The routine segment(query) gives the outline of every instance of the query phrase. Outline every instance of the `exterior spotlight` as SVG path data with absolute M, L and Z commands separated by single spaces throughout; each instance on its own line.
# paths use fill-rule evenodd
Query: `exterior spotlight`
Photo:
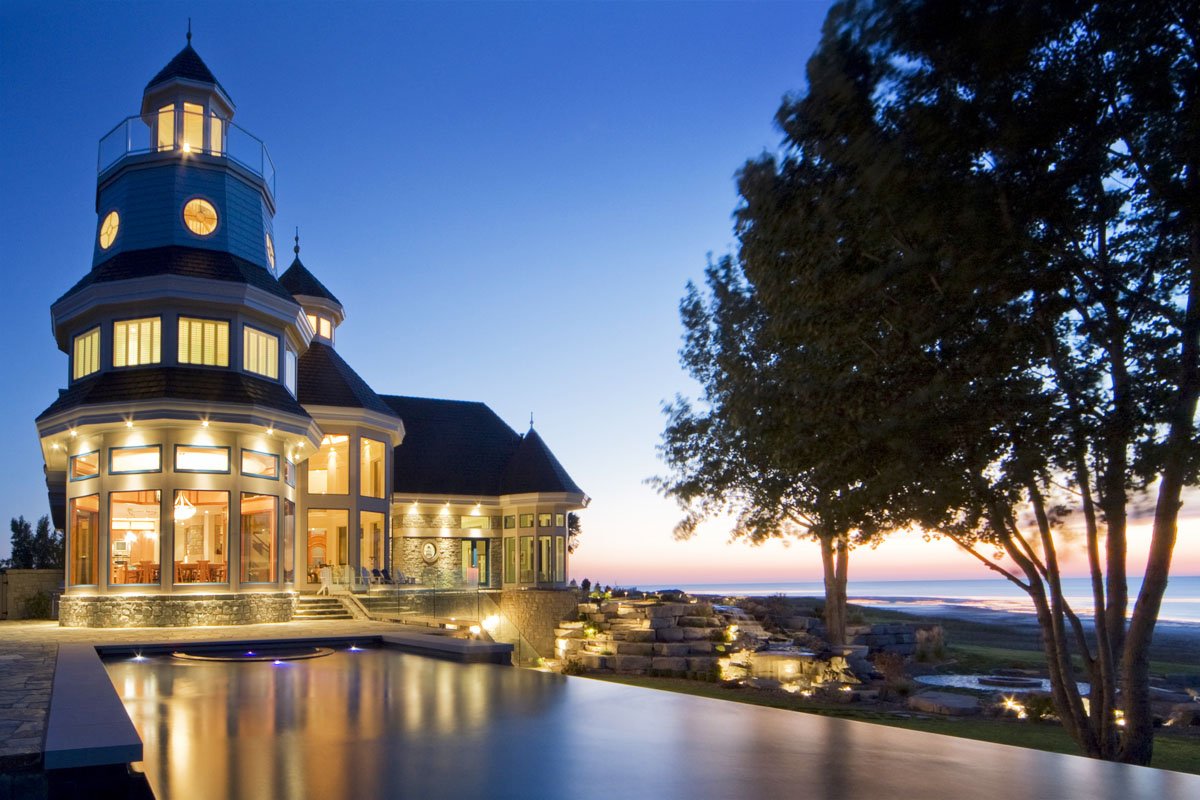
M 273 435 L 274 431 L 273 432 L 273 427 L 269 427 L 266 432 L 268 436 Z
M 127 420 L 125 424 L 127 428 L 132 428 L 133 424 L 132 420 Z
M 77 436 L 77 432 L 74 428 L 70 431 L 70 435 L 73 437 Z
M 207 419 L 203 419 L 201 423 L 202 427 L 206 428 L 209 427 L 209 422 Z

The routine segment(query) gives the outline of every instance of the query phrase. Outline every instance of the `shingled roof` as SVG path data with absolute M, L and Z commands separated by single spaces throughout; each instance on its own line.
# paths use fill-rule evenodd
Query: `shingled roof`
M 383 399 L 405 423 L 405 439 L 394 451 L 394 492 L 497 496 L 501 493 L 501 478 L 504 468 L 519 445 L 522 438 L 484 403 L 438 399 L 383 395 Z
M 69 389 L 61 390 L 58 399 L 37 417 L 38 421 L 71 408 L 93 405 L 163 399 L 174 399 L 217 403 L 224 407 L 230 405 L 251 405 L 275 409 L 295 416 L 308 417 L 307 413 L 281 383 L 262 379 L 234 370 L 220 370 L 183 367 L 138 367 L 126 369 L 101 372 L 75 382 Z
M 332 348 L 315 340 L 298 360 L 298 397 L 301 404 L 361 408 L 391 416 L 397 416 L 392 408 L 380 398 Z
M 326 299 L 340 306 L 342 305 L 338 299 L 303 265 L 297 256 L 289 267 L 279 278 L 279 282 L 293 297 L 302 296 L 308 296 Z
M 501 494 L 514 494 L 530 492 L 562 492 L 583 494 L 535 430 L 531 428 L 522 439 L 520 445 L 506 467 L 501 479 Z
M 205 83 L 213 84 L 225 91 L 220 85 L 211 71 L 189 43 L 157 74 L 151 80 L 146 86 L 146 91 L 159 84 L 177 78 Z M 227 98 L 229 93 L 225 92 Z
M 484 403 L 413 397 L 383 395 L 382 399 L 403 419 L 406 433 L 404 441 L 394 451 L 394 492 L 486 496 L 532 492 L 562 492 L 583 493 L 567 474 L 537 433 L 531 430 L 522 438 Z
M 292 295 L 263 267 L 223 251 L 177 246 L 166 246 L 155 248 L 122 252 L 99 264 L 56 301 L 60 302 L 93 284 L 167 274 L 243 283 L 256 287 L 283 299 L 293 300 Z

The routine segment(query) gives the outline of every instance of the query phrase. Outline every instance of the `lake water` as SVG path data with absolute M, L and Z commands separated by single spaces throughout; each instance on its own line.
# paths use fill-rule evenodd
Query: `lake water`
M 920 606 L 963 605 L 1001 611 L 1033 613 L 1032 603 L 1023 591 L 1004 579 L 976 579 L 968 580 L 880 581 L 849 581 L 847 598 L 854 603 L 918 610 Z M 822 582 L 703 584 L 659 585 L 639 588 L 648 589 L 679 589 L 698 594 L 755 595 L 764 596 L 774 595 L 823 597 L 824 588 Z M 1200 623 L 1200 576 L 1171 577 L 1158 619 L 1171 622 Z M 1091 613 L 1092 599 L 1090 578 L 1068 578 L 1062 581 L 1070 605 L 1079 613 Z M 1130 610 L 1140 587 L 1140 580 L 1129 579 Z

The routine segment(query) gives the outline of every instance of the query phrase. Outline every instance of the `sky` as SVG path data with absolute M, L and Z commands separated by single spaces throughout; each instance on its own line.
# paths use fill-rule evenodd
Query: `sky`
M 583 513 L 583 544 L 572 560 L 572 576 L 625 585 L 815 580 L 822 574 L 815 544 L 774 542 L 757 548 L 728 541 L 728 520 L 715 521 L 686 543 L 671 537 L 681 512 L 644 482 L 665 470 L 654 449 L 665 426 L 662 402 L 699 389 L 678 366 L 682 333 L 677 307 L 689 280 L 702 281 L 706 260 L 732 251 L 736 171 L 745 160 L 780 146 L 773 116 L 785 93 L 803 89 L 805 62 L 816 45 L 828 2 L 580 3 L 58 3 L 3 0 L 0 9 L 0 269 L 9 310 L 0 323 L 8 345 L 0 354 L 8 391 L 0 392 L 0 519 L 48 512 L 34 419 L 67 383 L 67 359 L 52 340 L 48 306 L 89 270 L 95 229 L 96 142 L 123 118 L 137 113 L 145 84 L 182 48 L 190 14 L 196 49 L 236 103 L 234 122 L 265 141 L 277 170 L 275 231 L 281 269 L 289 263 L 292 231 L 299 226 L 303 262 L 346 306 L 336 349 L 377 392 L 484 401 L 518 432 L 534 425 L 593 503 Z M 851 579 L 979 578 L 987 573 L 951 545 L 906 533 L 852 557 Z M 1200 574 L 1200 536 L 1180 537 L 1175 573 Z M 1130 563 L 1144 559 L 1145 535 L 1135 533 Z

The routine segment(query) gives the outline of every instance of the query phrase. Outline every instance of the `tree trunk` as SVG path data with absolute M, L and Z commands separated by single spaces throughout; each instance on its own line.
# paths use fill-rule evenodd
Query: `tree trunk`
M 847 551 L 846 543 L 839 537 L 823 535 L 818 537 L 821 549 L 825 594 L 825 610 L 826 636 L 831 645 L 842 647 L 845 643 L 845 590 Z

